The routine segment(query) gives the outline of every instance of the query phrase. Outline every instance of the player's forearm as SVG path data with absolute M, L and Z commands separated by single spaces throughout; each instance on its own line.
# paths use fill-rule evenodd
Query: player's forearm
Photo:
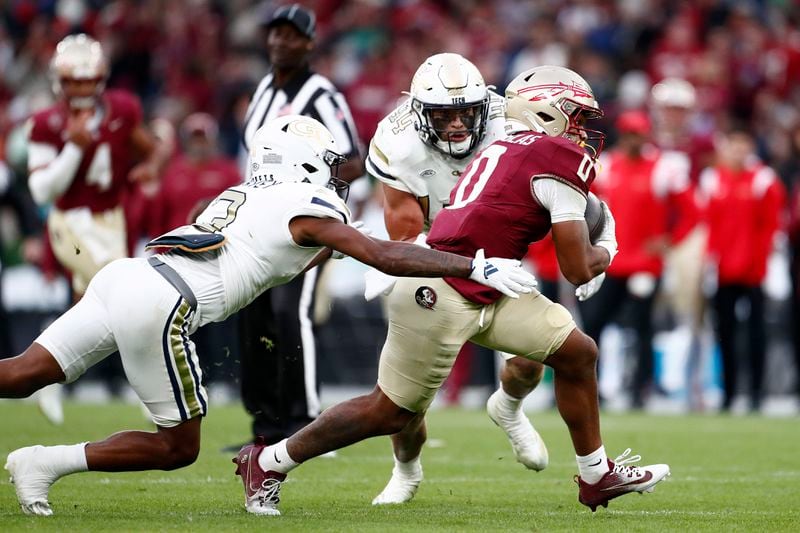
M 82 148 L 71 142 L 67 142 L 57 157 L 48 164 L 33 171 L 29 178 L 29 189 L 34 200 L 37 204 L 42 205 L 52 202 L 66 191 L 72 182 L 80 165 L 83 154 Z
M 589 280 L 606 271 L 610 264 L 611 260 L 611 254 L 607 248 L 595 245 L 592 248 L 592 252 L 589 257 L 588 267 L 590 272 Z
M 560 254 L 558 247 L 556 250 L 561 271 L 565 278 L 574 285 L 582 285 L 605 271 L 608 267 L 610 262 L 610 254 L 604 247 L 587 244 L 586 249 L 578 254 L 565 255 L 563 251 Z
M 388 274 L 396 276 L 438 277 L 443 276 L 468 278 L 472 271 L 472 259 L 454 254 L 427 249 L 410 243 L 385 241 L 379 241 L 381 248 L 381 252 L 372 266 Z

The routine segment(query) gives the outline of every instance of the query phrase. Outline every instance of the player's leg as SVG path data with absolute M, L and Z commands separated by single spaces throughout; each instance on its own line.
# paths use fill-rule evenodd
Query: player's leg
M 0 398 L 23 398 L 48 385 L 64 381 L 65 377 L 61 367 L 46 348 L 34 342 L 20 355 L 12 358 L 0 360 Z
M 557 406 L 562 417 L 568 427 L 575 451 L 579 472 L 575 479 L 579 487 L 579 501 L 594 511 L 598 505 L 607 506 L 608 500 L 633 492 L 653 492 L 655 484 L 670 474 L 667 464 L 658 464 L 638 467 L 630 465 L 642 458 L 637 455 L 629 457 L 630 448 L 612 462 L 607 456 L 601 439 L 596 374 L 597 346 L 593 340 L 575 327 L 560 347 L 544 361 L 554 369 L 554 382 Z
M 560 331 L 572 322 L 570 314 L 561 306 L 554 303 L 539 292 L 535 291 L 516 300 L 504 298 L 489 308 L 489 327 L 472 339 L 478 343 L 499 350 L 507 360 L 501 372 L 501 387 L 487 400 L 487 411 L 490 417 L 507 435 L 517 460 L 531 470 L 540 471 L 548 465 L 549 455 L 544 441 L 522 409 L 522 401 L 540 382 L 544 369 L 541 361 L 552 347 L 569 331 Z
M 38 340 L 52 352 L 63 370 L 67 380 L 74 380 L 95 362 L 119 348 L 126 376 L 159 427 L 156 432 L 128 431 L 116 434 L 102 441 L 64 446 L 35 446 L 19 449 L 9 455 L 6 467 L 11 473 L 23 511 L 34 514 L 52 514 L 48 499 L 49 487 L 59 478 L 71 473 L 89 470 L 114 471 L 132 471 L 150 469 L 175 469 L 193 462 L 199 450 L 200 419 L 206 412 L 206 396 L 193 343 L 188 338 L 188 333 L 196 328 L 193 306 L 143 260 L 123 260 L 110 265 L 95 277 L 85 297 L 66 314 L 43 333 Z M 129 283 L 118 283 L 122 278 Z
M 0 395 L 24 396 L 45 385 L 57 382 L 72 382 L 90 367 L 116 350 L 117 346 L 101 294 L 113 283 L 113 276 L 105 271 L 98 274 L 97 281 L 92 283 L 84 298 L 49 326 L 20 357 L 0 362 L 0 374 Z M 48 499 L 49 488 L 58 478 L 71 473 L 87 470 L 84 443 L 68 446 L 33 446 L 19 449 L 9 454 L 5 467 L 9 472 L 14 485 L 21 508 L 26 514 L 47 515 L 52 514 Z
M 372 501 L 372 505 L 399 504 L 412 500 L 424 476 L 421 461 L 421 450 L 427 438 L 427 430 L 425 422 L 424 413 L 418 413 L 403 429 L 391 436 L 394 459 L 394 464 L 390 480 L 381 492 Z
M 373 436 L 394 434 L 403 429 L 429 406 L 448 374 L 461 345 L 469 334 L 477 329 L 479 306 L 468 304 L 443 281 L 434 279 L 403 279 L 398 282 L 389 298 L 389 333 L 381 355 L 378 384 L 372 393 L 347 401 L 325 410 L 316 420 L 292 436 L 272 446 L 246 445 L 234 461 L 245 485 L 245 504 L 248 512 L 276 516 L 280 485 L 287 473 L 304 461 Z M 419 449 L 424 441 L 424 426 L 418 425 L 409 429 L 405 443 L 409 449 L 398 452 L 403 458 L 419 461 Z M 428 298 L 417 303 L 415 293 L 427 288 Z M 453 310 L 464 307 L 463 314 Z
M 389 331 L 379 365 L 379 385 L 394 402 L 418 414 L 401 432 L 392 436 L 394 463 L 391 479 L 372 503 L 376 505 L 405 503 L 413 498 L 423 478 L 421 452 L 428 435 L 423 415 L 444 381 L 449 375 L 461 348 L 469 337 L 478 331 L 481 307 L 465 300 L 442 280 L 401 280 L 389 297 Z M 416 296 L 423 290 L 433 299 L 432 309 L 422 305 Z
M 242 477 L 245 491 L 245 507 L 248 512 L 261 515 L 280 515 L 277 506 L 280 499 L 280 486 L 287 473 L 307 460 L 374 436 L 387 435 L 400 431 L 415 415 L 396 405 L 376 386 L 372 393 L 346 401 L 324 410 L 318 418 L 290 437 L 270 446 L 265 445 L 260 438 L 253 444 L 245 445 L 233 461 L 237 466 L 236 473 Z
M 540 471 L 547 467 L 549 460 L 548 452 L 543 440 L 523 411 L 522 406 L 525 397 L 532 392 L 542 379 L 544 372 L 544 366 L 536 361 L 504 353 L 505 363 L 500 372 L 500 387 L 487 399 L 487 414 L 506 434 L 512 446 L 516 459 L 528 469 Z
M 103 440 L 86 444 L 85 452 L 88 471 L 102 471 L 109 472 L 155 470 L 173 470 L 192 464 L 196 459 L 200 449 L 200 428 L 202 418 L 198 416 L 173 427 L 158 427 L 156 432 L 134 431 L 125 431 L 117 433 Z
M 617 463 L 608 460 L 601 441 L 596 377 L 597 345 L 590 337 L 578 330 L 570 314 L 563 306 L 551 302 L 542 295 L 522 295 L 518 300 L 503 298 L 497 303 L 490 319 L 490 327 L 472 340 L 493 348 L 543 362 L 554 369 L 554 383 L 557 407 L 570 432 L 579 468 L 579 500 L 593 509 L 598 505 L 605 505 L 609 499 L 634 491 L 640 492 L 648 490 L 670 472 L 666 465 L 656 465 L 640 468 L 629 466 L 638 456 L 628 458 L 629 450 L 617 458 Z

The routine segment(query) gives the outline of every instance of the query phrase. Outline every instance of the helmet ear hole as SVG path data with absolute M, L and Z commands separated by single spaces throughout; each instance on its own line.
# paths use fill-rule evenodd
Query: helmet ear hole
M 313 173 L 318 171 L 318 169 L 314 166 L 308 163 L 303 163 L 302 166 L 308 173 Z
M 538 112 L 537 115 L 544 123 L 548 123 L 553 121 L 556 119 L 553 116 L 543 112 Z

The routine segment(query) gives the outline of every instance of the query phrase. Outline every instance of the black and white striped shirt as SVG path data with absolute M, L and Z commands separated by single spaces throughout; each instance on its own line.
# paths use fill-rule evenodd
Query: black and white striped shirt
M 276 88 L 273 84 L 273 74 L 266 75 L 259 84 L 250 102 L 245 118 L 243 132 L 243 141 L 245 149 L 249 150 L 249 144 L 258 128 L 267 122 L 277 117 L 289 114 L 297 114 L 311 117 L 323 123 L 332 134 L 341 153 L 349 159 L 353 157 L 360 157 L 357 133 L 350 110 L 343 96 L 328 79 L 306 68 L 295 76 L 284 87 Z

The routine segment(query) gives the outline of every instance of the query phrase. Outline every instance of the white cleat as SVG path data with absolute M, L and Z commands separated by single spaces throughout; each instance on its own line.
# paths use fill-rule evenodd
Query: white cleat
M 500 396 L 503 390 L 499 389 L 489 397 L 487 404 L 487 412 L 492 421 L 505 432 L 510 442 L 517 461 L 530 470 L 541 471 L 547 467 L 549 462 L 549 455 L 545 443 L 521 409 L 513 410 L 504 409 L 501 405 Z
M 373 499 L 372 505 L 400 504 L 408 502 L 413 499 L 423 478 L 423 473 L 420 468 L 418 475 L 410 476 L 400 473 L 395 466 L 392 472 L 392 476 L 386 486 L 380 494 Z
M 48 501 L 48 495 L 50 487 L 59 477 L 48 464 L 40 459 L 44 447 L 38 445 L 18 449 L 12 452 L 8 456 L 5 468 L 11 476 L 10 480 L 15 486 L 16 495 L 23 512 L 28 515 L 51 516 L 53 512 Z
M 36 393 L 36 397 L 39 409 L 48 421 L 53 424 L 58 426 L 63 424 L 64 419 L 61 384 L 52 384 L 41 389 Z

